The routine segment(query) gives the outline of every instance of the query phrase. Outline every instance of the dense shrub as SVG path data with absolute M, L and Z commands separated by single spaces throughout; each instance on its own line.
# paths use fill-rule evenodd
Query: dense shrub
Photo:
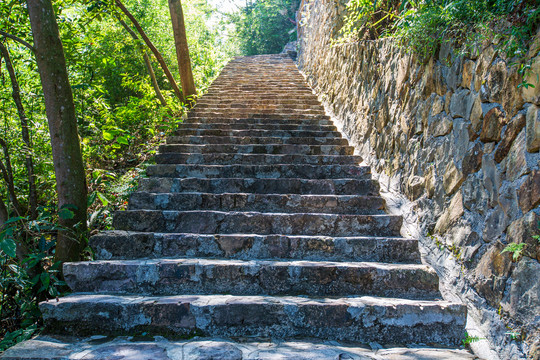
M 407 0 L 374 0 L 350 0 L 347 6 L 348 14 L 340 33 L 340 41 L 346 41 L 387 37 L 395 37 L 403 47 L 418 54 L 422 58 L 427 58 L 437 51 L 443 41 L 452 41 L 454 46 L 466 52 L 486 38 L 499 37 L 503 48 L 509 57 L 520 56 L 526 51 L 528 44 L 537 31 L 540 23 L 540 8 L 535 0 L 421 0 L 417 1 Z

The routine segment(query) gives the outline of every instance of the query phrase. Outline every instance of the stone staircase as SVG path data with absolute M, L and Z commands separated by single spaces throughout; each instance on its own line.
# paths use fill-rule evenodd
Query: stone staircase
M 358 165 L 362 161 L 338 132 L 290 58 L 277 55 L 240 58 L 230 62 L 172 137 L 162 147 L 130 201 L 128 210 L 115 213 L 114 230 L 94 236 L 90 242 L 98 260 L 65 264 L 63 273 L 74 294 L 41 304 L 47 335 L 19 345 L 4 354 L 4 359 L 33 358 L 45 359 L 62 358 L 107 359 L 118 353 L 129 354 L 115 359 L 471 359 L 469 354 L 457 348 L 465 334 L 466 307 L 440 300 L 437 273 L 420 261 L 417 240 L 400 237 L 401 217 L 384 214 L 385 203 L 368 167 Z M 395 348 L 375 351 L 358 345 L 340 346 L 337 342 Z M 110 341 L 93 342 L 97 336 L 120 337 Z M 404 348 L 419 345 L 435 347 L 440 349 Z M 126 335 L 143 338 L 137 343 Z

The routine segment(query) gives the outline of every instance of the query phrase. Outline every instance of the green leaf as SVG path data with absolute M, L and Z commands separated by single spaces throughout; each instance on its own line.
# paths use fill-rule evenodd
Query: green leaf
M 113 140 L 115 136 L 114 133 L 104 130 L 102 131 L 103 135 L 103 138 L 108 141 L 109 141 Z
M 97 196 L 100 200 L 102 202 L 103 206 L 107 206 L 110 202 L 102 193 L 98 192 L 97 191 Z
M 46 272 L 42 272 L 40 276 L 40 280 L 42 284 L 42 285 L 41 289 L 46 290 L 49 286 L 50 282 L 50 278 L 48 273 Z
M 90 207 L 93 205 L 97 197 L 97 195 L 95 192 L 91 194 L 88 197 L 87 202 L 87 206 Z
M 74 218 L 75 214 L 74 212 L 67 208 L 61 208 L 58 213 L 59 217 L 65 220 L 72 219 Z
M 11 238 L 5 238 L 0 241 L 0 250 L 1 250 L 7 255 L 13 258 L 16 257 L 16 245 L 15 241 Z
M 14 223 L 18 221 L 26 219 L 23 217 L 13 217 L 9 219 L 3 224 L 6 225 L 12 223 Z
M 129 145 L 129 144 L 128 140 L 126 136 L 121 136 L 119 137 L 118 137 L 116 141 L 121 144 L 128 145 Z

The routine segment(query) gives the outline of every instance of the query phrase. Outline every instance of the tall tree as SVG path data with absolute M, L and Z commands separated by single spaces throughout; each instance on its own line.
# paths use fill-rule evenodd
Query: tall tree
M 68 77 L 62 43 L 60 37 L 55 15 L 51 0 L 27 0 L 27 4 L 33 36 L 36 59 L 41 79 L 49 128 L 58 197 L 58 205 L 60 209 L 60 224 L 67 228 L 58 234 L 56 249 L 56 260 L 63 261 L 74 261 L 79 259 L 81 253 L 85 246 L 84 238 L 87 228 L 86 222 L 87 216 L 87 192 L 85 174 L 77 130 L 77 124 L 72 92 Z
M 177 58 L 181 80 L 182 89 L 185 98 L 189 99 L 189 102 L 192 103 L 192 97 L 196 94 L 196 90 L 193 77 L 186 34 L 184 19 L 181 2 L 180 0 L 169 0 L 168 2 L 170 11 L 175 42 Z
M 144 31 L 139 23 L 135 18 L 124 5 L 120 0 L 114 0 L 119 9 L 128 17 L 143 40 L 150 49 L 154 55 L 156 59 L 160 65 L 176 95 L 180 100 L 184 100 L 184 97 L 164 60 L 161 54 L 150 40 Z

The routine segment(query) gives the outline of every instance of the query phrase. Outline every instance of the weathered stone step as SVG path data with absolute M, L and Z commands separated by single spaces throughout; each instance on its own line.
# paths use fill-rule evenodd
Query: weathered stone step
M 208 112 L 213 113 L 228 113 L 229 115 L 233 113 L 240 114 L 250 114 L 252 113 L 269 115 L 274 114 L 284 114 L 307 115 L 325 115 L 324 109 L 314 105 L 302 104 L 300 106 L 279 104 L 271 104 L 261 101 L 253 101 L 249 104 L 241 104 L 233 106 L 229 103 L 214 103 L 205 105 L 197 106 L 190 112 L 195 113 L 204 113 Z
M 186 294 L 199 295 L 227 294 L 234 295 L 305 295 L 321 297 L 326 296 L 371 296 L 396 297 L 410 299 L 435 299 L 438 295 L 438 276 L 429 266 L 414 264 L 390 264 L 367 262 L 282 261 L 266 260 L 229 260 L 191 258 L 187 259 L 115 260 L 107 260 L 71 263 L 65 263 L 63 269 L 65 280 L 72 291 L 77 292 L 109 294 L 166 295 Z
M 257 75 L 251 77 L 246 73 L 234 77 L 231 72 L 227 71 L 223 74 L 223 78 L 219 78 L 214 81 L 211 86 L 219 86 L 238 87 L 251 88 L 263 85 L 286 86 L 293 86 L 304 87 L 311 90 L 305 82 L 304 78 L 299 74 L 292 75 L 282 71 L 278 79 L 272 77 Z
M 185 178 L 230 178 L 234 177 L 247 178 L 288 178 L 321 179 L 366 178 L 370 177 L 370 169 L 368 166 L 348 165 L 312 165 L 290 164 L 260 165 L 191 165 L 183 164 L 179 165 L 169 164 L 162 164 L 158 165 L 151 165 L 146 169 L 147 176 Z
M 298 120 L 274 119 L 241 118 L 231 118 L 223 119 L 217 118 L 191 117 L 183 120 L 181 124 L 191 124 L 195 127 L 200 124 L 228 123 L 240 124 L 255 125 L 259 124 L 262 125 L 282 124 L 283 125 L 329 125 L 333 126 L 333 123 L 329 120 L 302 119 Z
M 312 90 L 307 85 L 292 81 L 285 81 L 277 83 L 261 82 L 255 83 L 247 85 L 248 84 L 240 84 L 222 83 L 212 84 L 208 89 L 207 95 L 212 92 L 223 93 L 230 91 L 235 91 L 253 93 L 263 93 L 266 91 L 272 91 L 280 93 L 292 91 L 302 93 L 306 92 L 312 94 Z
M 327 179 L 267 178 L 258 179 L 254 178 L 218 178 L 212 179 L 190 178 L 163 178 L 152 177 L 139 179 L 139 191 L 156 192 L 173 192 L 180 193 L 184 192 L 231 193 L 246 192 L 264 194 L 314 194 L 357 195 L 379 195 L 379 185 L 376 180 L 368 179 Z
M 272 105 L 281 106 L 279 105 L 288 106 L 301 105 L 320 106 L 320 102 L 316 98 L 312 99 L 298 99 L 285 98 L 280 100 L 276 99 L 268 99 L 263 101 L 259 99 L 255 99 L 251 100 L 247 99 L 229 100 L 225 100 L 220 98 L 208 97 L 203 97 L 198 99 L 197 104 L 203 104 L 212 105 L 216 104 L 227 105 L 236 105 L 240 106 L 245 105 L 247 106 L 252 105 L 258 106 L 259 105 Z
M 287 91 L 290 89 L 299 89 L 313 91 L 305 83 L 303 77 L 299 76 L 288 77 L 282 74 L 280 80 L 273 80 L 270 78 L 263 78 L 259 75 L 250 76 L 246 74 L 245 78 L 240 76 L 230 76 L 224 80 L 218 79 L 211 84 L 210 88 L 215 89 L 227 89 L 250 90 L 258 90 L 266 88 L 283 89 Z
M 272 95 L 270 94 L 266 95 L 262 94 L 257 96 L 244 95 L 240 94 L 236 95 L 231 93 L 229 96 L 217 97 L 208 97 L 208 99 L 220 100 L 223 103 L 229 103 L 246 101 L 249 102 L 251 101 L 259 103 L 265 103 L 289 101 L 292 97 L 289 95 Z M 311 103 L 317 100 L 316 96 L 301 95 L 300 94 L 298 98 L 294 95 L 298 102 L 299 103 Z
M 341 133 L 337 131 L 319 131 L 313 130 L 309 131 L 297 130 L 260 130 L 256 129 L 238 130 L 205 129 L 200 129 L 180 128 L 175 131 L 175 135 L 180 136 L 213 136 L 236 137 L 318 137 L 337 138 L 341 138 Z
M 336 137 L 280 137 L 270 136 L 264 137 L 242 136 L 169 136 L 166 141 L 170 144 L 234 144 L 247 145 L 270 144 L 290 144 L 313 145 L 342 145 L 347 146 L 349 142 L 345 139 Z
M 363 159 L 357 155 L 305 155 L 283 154 L 245 154 L 221 153 L 199 154 L 164 152 L 166 153 L 158 153 L 155 157 L 156 164 L 195 164 L 218 165 L 253 164 L 253 165 L 276 164 L 300 164 L 323 165 L 346 164 L 359 164 Z
M 195 340 L 168 340 L 161 338 L 157 340 L 147 339 L 136 341 L 131 338 L 103 338 L 98 341 L 92 337 L 82 339 L 64 336 L 58 337 L 42 335 L 19 344 L 7 350 L 0 358 L 4 360 L 53 360 L 82 359 L 105 360 L 117 359 L 126 360 L 200 360 L 204 359 L 237 360 L 260 360 L 264 359 L 295 360 L 322 360 L 335 359 L 378 360 L 471 360 L 478 359 L 465 350 L 420 347 L 414 348 L 402 348 L 390 347 L 373 351 L 368 347 L 357 344 L 344 344 L 310 340 L 300 340 L 274 343 L 262 340 L 258 342 L 239 342 L 217 338 L 199 338 Z M 115 354 L 127 355 L 120 358 L 111 358 Z
M 196 124 L 190 123 L 183 123 L 179 125 L 179 129 L 194 130 L 217 130 L 221 131 L 244 130 L 257 130 L 280 131 L 301 131 L 336 132 L 337 130 L 334 125 L 326 125 L 312 124 L 308 125 L 288 124 L 249 124 L 241 123 L 219 122 L 214 122 L 210 123 L 200 123 Z
M 205 145 L 172 144 L 160 145 L 159 153 L 190 153 L 195 154 L 224 153 L 247 154 L 272 154 L 276 155 L 283 154 L 308 155 L 353 155 L 355 149 L 351 146 L 321 145 L 301 145 L 279 144 L 257 145 L 212 144 Z
M 289 259 L 323 261 L 361 261 L 407 263 L 420 263 L 420 255 L 417 240 L 395 237 L 337 237 L 311 236 L 263 235 L 228 234 L 209 234 L 132 232 L 115 230 L 100 233 L 90 238 L 89 244 L 94 251 L 97 260 L 124 259 L 201 257 L 206 258 L 222 258 L 243 260 L 266 259 Z
M 466 311 L 464 306 L 443 301 L 425 301 L 369 297 L 357 297 L 337 299 L 313 299 L 298 297 L 272 297 L 268 296 L 196 295 L 156 297 L 72 294 L 66 297 L 41 303 L 40 308 L 43 313 L 47 332 L 76 335 L 113 335 L 144 332 L 150 335 L 185 336 L 264 337 L 289 339 L 305 337 L 345 341 L 402 344 L 434 344 L 450 346 L 459 346 L 464 333 Z
M 229 97 L 235 97 L 239 98 L 245 96 L 254 98 L 260 96 L 268 97 L 273 96 L 283 96 L 284 93 L 294 94 L 294 96 L 305 97 L 315 97 L 311 90 L 300 89 L 290 88 L 291 87 L 282 89 L 269 87 L 262 87 L 257 90 L 244 90 L 231 88 L 231 89 L 224 88 L 222 89 L 210 89 L 205 95 L 209 97 L 221 98 L 222 97 L 228 98 Z
M 206 102 L 197 102 L 195 109 L 199 110 L 204 109 L 245 109 L 249 108 L 254 109 L 271 109 L 278 112 L 283 112 L 280 110 L 300 111 L 307 110 L 324 111 L 324 106 L 315 104 L 314 105 L 301 103 L 281 104 L 270 104 L 253 102 L 248 104 L 246 103 L 232 103 L 227 104 L 220 101 Z
M 246 118 L 257 118 L 292 120 L 301 120 L 305 119 L 322 120 L 328 120 L 331 118 L 329 116 L 321 114 L 298 113 L 290 113 L 286 112 L 280 113 L 261 113 L 256 111 L 250 112 L 239 112 L 235 111 L 227 112 L 214 112 L 200 111 L 202 112 L 191 111 L 188 115 L 188 117 L 196 117 L 219 118 L 225 119 Z
M 135 192 L 130 196 L 129 205 L 129 210 L 207 210 L 230 211 L 252 211 L 270 213 L 274 212 L 283 213 L 315 213 L 338 214 L 380 214 L 385 205 L 384 199 L 379 196 L 341 195 L 266 194 L 242 193 L 224 193 L 220 194 L 210 193 L 161 193 Z
M 385 215 L 355 215 L 299 213 L 226 212 L 205 210 L 201 211 L 169 211 L 147 210 L 127 210 L 125 211 L 117 211 L 114 216 L 113 225 L 115 229 L 132 231 L 153 232 L 179 232 L 209 234 L 254 234 L 267 235 L 271 234 L 294 235 L 320 235 L 336 237 L 347 236 L 399 236 L 402 220 L 401 216 Z

